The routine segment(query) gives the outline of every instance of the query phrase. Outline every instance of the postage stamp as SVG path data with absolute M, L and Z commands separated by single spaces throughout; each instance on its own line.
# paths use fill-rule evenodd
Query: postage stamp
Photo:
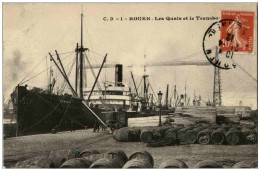
M 222 11 L 221 14 L 221 20 L 230 19 L 234 21 L 222 22 L 221 27 L 221 39 L 222 43 L 219 48 L 223 51 L 229 51 L 247 53 L 252 53 L 253 51 L 254 43 L 253 45 L 254 29 L 254 18 L 255 14 L 254 12 L 246 11 Z

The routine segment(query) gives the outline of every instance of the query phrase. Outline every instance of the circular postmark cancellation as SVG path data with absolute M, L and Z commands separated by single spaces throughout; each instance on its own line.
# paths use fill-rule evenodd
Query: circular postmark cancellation
M 238 20 L 232 19 L 223 19 L 221 20 L 213 23 L 207 30 L 204 35 L 203 40 L 203 50 L 206 57 L 210 63 L 217 67 L 221 69 L 229 69 L 236 68 L 236 64 L 233 58 L 234 57 L 234 53 L 239 52 L 246 52 L 249 47 L 246 40 L 248 40 L 247 35 L 248 27 L 244 25 L 240 22 Z

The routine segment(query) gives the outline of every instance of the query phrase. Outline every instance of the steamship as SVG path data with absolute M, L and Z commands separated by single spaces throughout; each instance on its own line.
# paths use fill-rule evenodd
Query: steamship
M 116 65 L 115 84 L 107 84 L 103 87 L 97 89 L 95 82 L 92 88 L 84 88 L 84 75 L 85 69 L 83 64 L 88 48 L 84 48 L 83 43 L 83 32 L 82 34 L 83 26 L 83 14 L 81 14 L 81 45 L 77 45 L 75 50 L 76 56 L 75 63 L 76 61 L 76 73 L 75 86 L 72 88 L 68 75 L 64 68 L 61 60 L 57 51 L 56 50 L 57 59 L 55 60 L 51 53 L 49 53 L 51 62 L 54 64 L 59 72 L 63 77 L 72 94 L 64 93 L 54 92 L 55 79 L 50 80 L 48 87 L 46 90 L 36 87 L 30 88 L 25 84 L 18 84 L 15 89 L 11 94 L 10 107 L 4 110 L 4 135 L 7 137 L 36 134 L 49 133 L 54 129 L 57 131 L 63 131 L 81 129 L 88 127 L 92 127 L 97 121 L 103 122 L 105 118 L 104 112 L 108 109 L 119 109 L 123 107 L 128 108 L 130 104 L 130 89 L 122 83 L 123 76 L 122 75 L 122 65 Z M 105 55 L 102 65 L 105 64 L 106 58 Z M 97 82 L 98 80 L 99 73 L 96 78 Z M 101 65 L 99 74 L 102 69 Z M 50 67 L 50 72 L 53 71 Z
M 104 82 L 104 87 L 102 87 L 91 90 L 93 88 L 85 88 L 83 92 L 84 98 L 86 100 L 87 100 L 91 92 L 92 92 L 91 98 L 89 100 L 91 107 L 96 107 L 103 108 L 103 109 L 107 108 L 111 110 L 116 111 L 120 108 L 127 109 L 129 109 L 131 105 L 131 96 L 132 96 L 131 92 L 131 88 L 123 84 L 123 65 L 121 64 L 116 64 L 115 67 L 115 81 L 114 83 L 107 81 Z

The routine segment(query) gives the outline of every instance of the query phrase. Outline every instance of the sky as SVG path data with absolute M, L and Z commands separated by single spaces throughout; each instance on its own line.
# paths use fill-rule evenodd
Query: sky
M 103 57 L 108 54 L 107 63 L 122 63 L 124 67 L 124 84 L 134 87 L 130 74 L 132 70 L 138 85 L 144 72 L 140 65 L 151 62 L 198 61 L 207 61 L 206 57 L 203 52 L 202 43 L 203 36 L 210 25 L 220 19 L 222 10 L 247 11 L 257 11 L 256 3 L 230 3 L 226 4 L 216 3 L 184 3 L 127 3 L 123 4 L 101 3 L 59 3 L 4 3 L 3 8 L 3 95 L 7 99 L 15 87 L 25 77 L 30 80 L 25 83 L 31 86 L 46 87 L 48 83 L 46 67 L 50 64 L 46 58 L 50 51 L 54 56 L 57 49 L 68 72 L 75 58 L 76 42 L 80 44 L 80 13 L 84 13 L 83 30 L 84 46 L 91 50 L 87 54 L 91 64 L 101 64 Z M 204 100 L 213 99 L 214 65 L 208 66 L 180 66 L 148 67 L 146 72 L 149 76 L 150 83 L 156 93 L 160 90 L 165 94 L 167 84 L 170 84 L 170 95 L 172 95 L 174 85 L 176 84 L 178 93 L 184 93 L 186 81 L 188 95 L 193 99 L 194 94 L 201 95 Z M 221 70 L 221 77 L 223 105 L 238 105 L 241 99 L 244 104 L 256 109 L 257 105 L 257 83 L 239 68 L 228 70 Z M 254 41 L 254 52 L 250 54 L 235 54 L 236 62 L 253 77 L 257 80 L 257 33 L 256 29 L 257 23 L 255 12 Z M 114 81 L 114 69 L 103 69 L 99 82 L 107 81 Z M 155 18 L 177 17 L 184 18 L 194 17 L 194 20 L 155 20 Z M 88 69 L 87 74 L 87 86 L 91 87 L 94 81 L 92 74 Z M 129 17 L 150 17 L 154 20 L 130 21 Z M 217 20 L 197 20 L 195 16 L 206 17 L 215 17 Z M 71 82 L 74 86 L 75 72 L 73 68 L 70 77 Z M 59 78 L 59 84 L 63 81 L 58 72 L 54 74 Z M 104 21 L 105 16 L 108 20 L 113 16 L 113 21 Z M 135 65 L 128 69 L 127 65 Z M 121 17 L 128 19 L 121 21 Z

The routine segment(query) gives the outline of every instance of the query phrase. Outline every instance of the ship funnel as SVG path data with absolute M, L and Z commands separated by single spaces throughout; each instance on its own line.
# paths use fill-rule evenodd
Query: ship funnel
M 121 64 L 116 64 L 115 67 L 115 86 L 122 86 L 123 78 L 123 65 Z

